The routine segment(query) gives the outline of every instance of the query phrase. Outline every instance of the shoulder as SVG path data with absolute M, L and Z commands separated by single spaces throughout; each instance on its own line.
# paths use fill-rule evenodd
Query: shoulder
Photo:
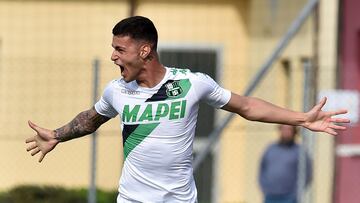
M 112 89 L 125 88 L 131 84 L 125 82 L 123 79 L 124 78 L 116 78 L 118 79 L 114 79 L 109 82 L 108 83 L 105 88 L 106 89 Z
M 266 149 L 267 152 L 272 152 L 279 149 L 279 144 L 276 142 L 269 144 L 267 148 Z
M 292 147 L 293 150 L 297 152 L 301 151 L 300 150 L 300 146 L 301 147 L 299 144 L 295 143 Z
M 215 95 L 220 96 L 224 95 L 217 92 L 221 89 L 218 83 L 208 75 L 204 73 L 198 72 L 193 72 L 188 69 L 169 68 L 169 77 L 168 79 L 176 81 L 179 81 L 183 83 L 186 83 L 186 86 L 191 87 L 192 87 L 194 91 L 196 91 L 200 99 L 201 98 L 205 97 L 208 98 L 213 98 L 211 97 Z
M 103 96 L 106 97 L 111 97 L 111 94 L 112 96 L 114 92 L 117 92 L 114 90 L 121 89 L 125 88 L 126 84 L 124 80 L 121 78 L 117 78 L 119 79 L 114 79 L 107 83 L 103 91 Z
M 177 79 L 184 79 L 197 80 L 201 81 L 202 80 L 211 79 L 211 77 L 204 73 L 198 72 L 193 72 L 189 69 L 185 69 L 170 67 L 172 68 L 168 68 L 169 72 L 169 77 L 176 80 Z

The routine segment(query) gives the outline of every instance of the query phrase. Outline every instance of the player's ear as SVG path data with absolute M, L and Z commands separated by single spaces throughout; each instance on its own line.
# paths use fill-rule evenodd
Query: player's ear
M 151 47 L 150 44 L 145 44 L 141 46 L 140 55 L 141 58 L 145 60 L 149 55 L 151 51 Z

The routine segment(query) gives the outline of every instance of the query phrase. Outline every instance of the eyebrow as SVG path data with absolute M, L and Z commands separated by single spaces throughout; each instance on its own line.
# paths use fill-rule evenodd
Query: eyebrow
M 122 46 L 116 46 L 112 44 L 111 46 L 115 49 L 120 49 L 125 50 L 126 48 Z

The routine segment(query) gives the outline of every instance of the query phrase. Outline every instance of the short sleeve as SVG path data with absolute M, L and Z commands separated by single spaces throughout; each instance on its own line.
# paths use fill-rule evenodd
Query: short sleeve
M 197 94 L 201 97 L 199 98 L 215 108 L 220 108 L 227 104 L 229 101 L 231 97 L 231 92 L 228 90 L 221 87 L 209 76 L 205 74 L 201 73 L 196 73 L 196 85 L 195 90 L 196 88 Z
M 116 117 L 118 113 L 114 108 L 112 104 L 113 104 L 113 99 L 114 89 L 113 85 L 114 81 L 111 81 L 106 87 L 100 99 L 95 105 L 95 110 L 100 114 L 107 117 L 112 118 Z

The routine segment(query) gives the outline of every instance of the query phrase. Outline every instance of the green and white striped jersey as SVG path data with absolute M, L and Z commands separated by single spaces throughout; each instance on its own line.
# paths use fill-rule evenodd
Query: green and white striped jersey
M 202 73 L 193 73 L 186 69 L 166 68 L 166 73 L 162 81 L 153 88 L 139 87 L 136 81 L 127 83 L 122 79 L 113 80 L 107 85 L 101 98 L 95 105 L 96 111 L 100 114 L 111 118 L 120 115 L 122 122 L 122 131 L 124 150 L 124 164 L 119 184 L 119 190 L 118 203 L 123 202 L 196 202 L 197 194 L 193 176 L 192 161 L 192 150 L 199 105 L 200 100 L 204 101 L 215 108 L 221 108 L 230 100 L 231 92 L 222 88 L 210 77 Z

